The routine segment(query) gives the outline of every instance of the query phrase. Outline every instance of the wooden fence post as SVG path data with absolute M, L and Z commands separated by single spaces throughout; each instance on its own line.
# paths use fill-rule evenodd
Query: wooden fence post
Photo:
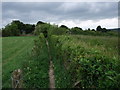
M 18 69 L 12 72 L 12 78 L 11 76 L 12 82 L 12 87 L 13 89 L 18 88 L 22 88 L 22 80 L 23 82 L 22 77 L 22 70 Z

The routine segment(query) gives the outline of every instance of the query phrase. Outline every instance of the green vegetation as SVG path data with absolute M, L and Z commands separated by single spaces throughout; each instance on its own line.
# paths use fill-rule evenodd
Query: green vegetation
M 54 87 L 59 88 L 70 88 L 72 84 L 71 80 L 71 76 L 67 70 L 66 69 L 64 65 L 64 59 L 63 55 L 64 53 L 62 51 L 62 44 L 57 36 L 55 35 L 56 36 L 52 36 L 48 39 L 50 47 L 50 51 L 52 58 L 53 63 L 54 65 L 55 79 L 55 84 L 56 86 Z
M 106 36 L 102 37 L 98 36 L 94 36 L 76 35 L 63 35 L 55 36 L 57 35 L 53 35 L 48 38 L 47 38 L 50 48 L 50 52 L 54 66 L 55 78 L 55 82 L 56 88 L 71 88 L 75 87 L 84 88 L 112 88 L 119 87 L 120 85 L 119 79 L 120 77 L 120 73 L 118 70 L 118 65 L 119 67 L 118 60 L 118 56 L 117 51 L 118 53 L 118 47 L 117 49 L 118 42 L 117 37 L 110 37 Z M 28 83 L 25 84 L 29 86 L 28 87 L 32 86 L 35 88 L 44 87 L 48 87 L 48 72 L 49 66 L 48 68 L 49 62 L 49 57 L 45 43 L 46 39 L 44 38 L 43 34 L 41 34 L 35 44 L 33 51 L 34 57 L 33 55 L 32 61 L 25 61 L 29 63 L 25 69 L 25 74 L 29 73 L 27 81 L 28 81 L 30 82 Z M 31 69 L 27 71 L 27 67 L 30 67 Z M 38 81 L 40 82 L 36 82 L 36 77 Z M 36 73 L 36 74 L 33 73 L 37 72 Z M 40 75 L 41 77 L 38 76 Z M 29 80 L 30 77 L 30 81 Z
M 2 35 L 3 37 L 12 36 L 18 36 L 28 34 L 32 34 L 35 28 L 35 25 L 27 24 L 23 24 L 25 23 L 18 21 L 20 20 L 16 20 L 14 21 L 13 21 L 9 24 L 5 26 L 6 27 L 2 29 Z
M 118 87 L 120 86 L 119 82 L 120 72 L 117 71 L 118 62 L 117 53 L 116 53 L 118 49 L 116 48 L 117 46 L 117 38 L 101 37 L 103 38 L 91 36 L 74 36 L 74 39 L 73 36 L 59 36 L 59 42 L 63 43 L 61 49 L 63 50 L 57 55 L 60 55 L 64 63 L 65 64 L 61 64 L 66 68 L 66 72 L 70 72 L 69 73 L 67 76 L 71 77 L 70 82 L 73 84 L 68 87 L 74 87 L 74 83 L 79 82 L 75 87 L 84 88 L 113 88 Z M 112 45 L 109 47 L 108 48 L 107 43 L 109 44 L 110 42 L 114 42 L 116 43 L 111 43 Z M 105 43 L 104 43 L 105 41 L 103 40 L 108 39 L 110 40 Z M 89 39 L 86 41 L 82 40 L 86 38 Z M 102 43 L 104 45 L 102 45 L 98 43 Z M 59 66 L 59 68 L 62 72 L 62 70 Z M 112 50 L 113 52 L 109 51 Z M 58 76 L 62 76 L 62 73 L 61 75 Z M 96 41 L 97 38 L 97 43 Z M 106 47 L 107 45 L 107 49 Z M 110 56 L 111 54 L 111 58 Z M 59 82 L 58 80 L 57 82 Z M 109 53 L 110 52 L 112 53 Z M 65 80 L 64 81 L 65 83 Z
M 29 34 L 30 35 L 40 35 L 38 34 L 46 30 L 47 31 L 49 31 L 49 34 L 56 35 L 70 34 L 75 35 L 86 35 L 101 36 L 118 36 L 118 32 L 116 32 L 120 29 L 112 29 L 114 30 L 110 29 L 102 28 L 101 26 L 97 26 L 96 30 L 94 29 L 87 28 L 89 29 L 87 30 L 83 30 L 82 28 L 78 27 L 68 28 L 67 26 L 63 25 L 62 24 L 59 28 L 59 26 L 54 24 L 54 25 L 49 24 L 51 23 L 47 23 L 40 21 L 38 21 L 36 25 L 32 24 L 34 25 L 28 24 L 23 24 L 25 23 L 18 21 L 20 20 L 17 20 L 13 21 L 9 24 L 4 27 L 6 28 L 2 28 L 2 35 L 3 37 L 12 36 L 21 36 Z
M 24 79 L 24 87 L 29 88 L 45 88 L 49 87 L 49 78 L 48 74 L 49 68 L 49 61 L 47 48 L 45 39 L 43 35 L 40 35 L 38 39 L 34 41 L 35 44 L 32 50 L 31 57 L 30 55 L 29 59 L 24 62 L 26 64 L 23 64 L 24 77 L 23 81 Z
M 99 26 L 94 30 L 89 29 L 84 31 L 82 28 L 76 27 L 71 28 L 71 29 L 64 25 L 61 25 L 59 28 L 57 25 L 53 25 L 39 21 L 36 26 L 34 31 L 33 29 L 32 33 L 33 33 L 39 37 L 34 36 L 28 37 L 4 37 L 3 40 L 2 60 L 3 68 L 3 76 L 2 74 L 3 82 L 3 87 L 11 87 L 11 80 L 10 76 L 12 71 L 19 68 L 23 70 L 23 87 L 28 88 L 48 88 L 49 86 L 49 74 L 48 76 L 50 60 L 52 61 L 54 66 L 55 82 L 55 87 L 58 88 L 76 88 L 74 87 L 83 88 L 119 88 L 120 86 L 120 62 L 118 58 L 118 33 L 115 31 L 109 31 L 104 28 L 101 28 L 101 26 Z M 6 26 L 4 30 L 8 31 L 10 35 L 7 36 L 15 36 L 19 33 L 20 36 L 23 33 L 20 28 L 18 24 L 23 25 L 18 22 L 15 22 L 10 25 Z M 29 28 L 25 30 L 25 31 L 31 28 L 28 24 Z M 49 45 L 49 49 L 48 51 L 48 47 Z
M 33 40 L 37 37 L 5 37 L 3 38 L 2 39 L 2 86 L 5 87 L 10 88 L 11 86 L 11 75 L 12 71 L 15 71 L 13 70 L 20 68 L 21 70 L 23 62 L 27 59 L 28 61 L 29 53 L 31 53 L 31 47 L 32 49 L 34 42 L 33 44 Z

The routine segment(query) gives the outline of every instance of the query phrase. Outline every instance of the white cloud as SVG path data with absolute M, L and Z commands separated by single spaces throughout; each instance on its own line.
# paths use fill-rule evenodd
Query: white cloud
M 101 27 L 109 29 L 112 28 L 117 28 L 118 26 L 118 18 L 114 18 L 110 19 L 105 19 L 97 21 L 90 20 L 82 21 L 81 22 L 79 21 L 81 23 L 75 23 L 78 22 L 77 20 L 76 22 L 69 20 L 71 21 L 68 20 L 64 20 L 57 24 L 60 26 L 61 25 L 65 25 L 71 28 L 73 27 L 77 27 L 75 26 L 80 27 L 84 29 L 92 28 L 90 29 L 97 29 L 95 28 L 99 25 L 101 25 Z

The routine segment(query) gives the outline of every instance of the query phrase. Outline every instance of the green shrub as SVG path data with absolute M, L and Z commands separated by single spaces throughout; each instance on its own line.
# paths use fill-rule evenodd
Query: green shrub
M 32 52 L 29 58 L 29 60 L 27 59 L 24 63 L 23 69 L 24 75 L 24 87 L 29 88 L 48 88 L 49 86 L 49 78 L 48 74 L 49 68 L 49 61 L 47 48 L 44 36 L 42 35 L 44 34 L 40 34 L 39 38 L 36 40 L 35 39 L 34 45 L 34 49 L 33 47 Z

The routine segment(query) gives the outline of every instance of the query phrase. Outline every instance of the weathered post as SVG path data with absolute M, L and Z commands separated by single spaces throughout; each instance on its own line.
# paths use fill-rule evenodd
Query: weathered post
M 12 72 L 12 78 L 11 76 L 12 80 L 12 87 L 13 89 L 22 88 L 22 70 L 18 69 Z

